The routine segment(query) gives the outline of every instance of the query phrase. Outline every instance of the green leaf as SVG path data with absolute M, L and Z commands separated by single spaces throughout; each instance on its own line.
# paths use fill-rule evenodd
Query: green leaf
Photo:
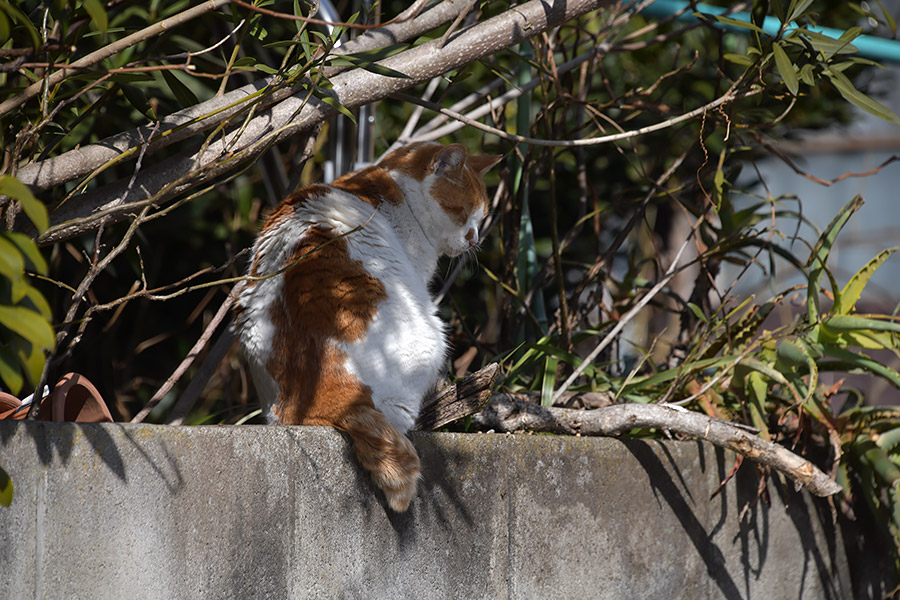
M 41 348 L 34 344 L 17 335 L 13 335 L 10 340 L 12 348 L 29 382 L 33 385 L 37 385 L 45 364 L 45 355 Z
M 8 346 L 0 346 L 0 378 L 13 395 L 17 395 L 21 390 L 24 384 L 24 378 L 18 358 L 16 356 Z
M 807 290 L 807 305 L 808 323 L 815 324 L 819 317 L 819 282 L 824 271 L 828 256 L 836 238 L 840 231 L 849 219 L 863 204 L 862 196 L 857 195 L 841 209 L 824 230 L 820 236 L 810 255 L 807 265 L 810 269 Z
M 30 285 L 27 286 L 25 296 L 30 304 L 30 306 L 26 303 L 26 307 L 31 308 L 36 311 L 49 322 L 51 322 L 52 316 L 52 311 L 48 302 L 38 289 Z
M 122 91 L 125 98 L 136 110 L 149 119 L 153 121 L 157 120 L 155 112 L 142 91 L 137 87 L 123 82 L 119 82 L 119 86 Z
M 766 412 L 765 407 L 767 399 L 768 390 L 768 386 L 763 376 L 757 371 L 753 371 L 748 374 L 745 383 L 745 392 L 750 401 L 749 404 L 751 419 L 753 426 L 760 430 L 760 435 L 766 440 L 771 441 L 771 436 L 768 429 L 765 416 Z
M 49 218 L 46 206 L 37 199 L 26 185 L 14 177 L 9 175 L 0 175 L 0 195 L 8 196 L 18 201 L 26 214 L 33 223 L 40 233 L 45 231 L 49 225 Z
M 377 63 L 359 59 L 349 55 L 344 56 L 337 56 L 330 59 L 331 66 L 355 66 L 363 69 L 383 76 L 395 78 L 402 78 L 409 79 L 408 75 Z
M 545 359 L 543 372 L 541 392 L 541 406 L 552 406 L 552 399 L 555 387 L 557 367 L 559 363 L 558 359 L 552 356 L 549 356 Z
M 861 436 L 851 444 L 851 451 L 860 459 L 865 461 L 874 469 L 875 473 L 884 484 L 892 486 L 900 480 L 900 469 L 874 441 L 867 436 Z
M 9 39 L 11 34 L 11 25 L 4 11 L 0 8 L 0 46 L 4 45 Z
M 811 4 L 812 4 L 813 0 L 792 0 L 792 1 L 788 9 L 787 23 L 792 22 L 802 15 Z
M 853 311 L 857 302 L 859 299 L 863 290 L 871 277 L 886 260 L 895 252 L 900 250 L 900 246 L 891 248 L 882 251 L 872 259 L 855 274 L 835 299 L 834 309 L 837 314 L 846 315 Z
M 824 353 L 828 357 L 837 359 L 841 363 L 835 364 L 831 364 L 824 362 L 819 366 L 820 370 L 835 370 L 837 366 L 842 370 L 859 369 L 870 372 L 883 378 L 899 389 L 900 389 L 900 373 L 889 367 L 863 354 L 842 349 L 825 346 Z
M 679 377 L 702 371 L 708 368 L 714 368 L 732 363 L 737 359 L 737 356 L 729 355 L 728 356 L 716 357 L 708 359 L 702 359 L 692 362 L 648 376 L 634 377 L 622 390 L 620 395 L 625 395 L 633 392 L 637 390 L 645 390 L 653 386 L 668 382 Z
M 4 275 L 14 284 L 20 280 L 24 281 L 24 272 L 25 264 L 21 254 L 16 246 L 4 236 L 0 238 L 0 274 Z
M 0 324 L 21 336 L 28 341 L 42 348 L 52 348 L 55 344 L 55 336 L 53 330 L 48 321 L 38 312 L 19 306 L 0 306 Z
M 786 86 L 792 95 L 797 95 L 799 88 L 799 82 L 793 64 L 779 42 L 775 42 L 772 47 L 775 61 L 776 67 Z
M 765 34 L 765 31 L 752 23 L 720 15 L 712 15 L 701 13 L 693 13 L 694 16 L 702 19 L 711 18 L 718 22 L 732 27 L 751 30 L 759 34 Z
M 300 5 L 299 0 L 293 0 L 293 12 L 294 16 L 299 17 L 304 17 Z M 306 22 L 297 20 L 298 21 L 294 21 L 296 28 L 298 32 L 302 31 L 306 27 Z
M 726 53 L 722 55 L 725 60 L 742 66 L 748 67 L 753 64 L 753 60 L 747 56 L 739 54 L 731 53 Z
M 172 93 L 184 109 L 197 104 L 198 100 L 192 91 L 171 71 L 163 70 L 162 75 Z
M 695 316 L 698 320 L 704 323 L 708 323 L 708 319 L 703 313 L 702 309 L 693 302 L 688 302 L 687 306 Z
M 891 30 L 891 31 L 895 38 L 897 34 L 897 25 L 894 19 L 890 13 L 891 12 L 885 9 L 885 8 L 879 0 L 874 0 L 881 10 L 886 23 Z
M 26 261 L 25 268 L 33 272 L 46 275 L 48 270 L 47 264 L 34 241 L 26 235 L 19 233 L 2 233 L 2 237 L 12 242 L 18 249 Z
M 13 484 L 11 479 L 5 470 L 0 466 L 0 505 L 7 507 L 11 505 L 13 497 Z
M 869 349 L 892 349 L 897 347 L 897 337 L 900 333 L 900 323 L 894 321 L 874 318 L 858 315 L 837 315 L 826 320 L 822 323 L 822 327 L 827 335 L 837 338 L 839 337 L 849 344 Z
M 108 20 L 107 15 L 102 3 L 98 0 L 84 0 L 84 7 L 88 13 L 92 21 L 100 33 L 104 35 L 107 31 L 108 25 Z
M 785 42 L 790 43 L 804 47 L 808 44 L 812 46 L 814 50 L 820 53 L 825 60 L 829 60 L 836 54 L 853 54 L 859 52 L 858 48 L 850 43 L 850 38 L 845 38 L 835 39 L 821 33 L 804 28 L 793 30 L 789 38 L 785 38 Z
M 811 64 L 808 63 L 801 66 L 798 76 L 799 79 L 807 85 L 811 87 L 815 86 L 815 80 L 814 69 Z
M 36 49 L 41 46 L 41 37 L 33 24 L 27 16 L 15 6 L 4 0 L 0 0 L 0 9 L 14 21 L 23 26 L 27 31 L 32 41 L 32 46 Z
M 788 388 L 799 398 L 799 394 L 793 384 L 779 371 L 763 361 L 751 358 L 745 358 L 740 361 L 740 364 L 756 371 L 768 377 L 778 383 Z
M 897 426 L 885 431 L 880 432 L 876 442 L 879 447 L 886 452 L 890 453 L 900 445 L 900 426 Z
M 776 357 L 780 360 L 792 366 L 805 366 L 809 359 L 808 354 L 798 345 L 788 340 L 783 340 L 778 345 L 776 349 Z
M 270 75 L 278 74 L 278 70 L 262 63 L 256 63 L 255 66 L 256 69 Z
M 357 121 L 355 115 L 350 110 L 345 107 L 333 96 L 326 94 L 318 87 L 313 90 L 313 94 L 322 101 L 346 116 L 356 125 Z
M 843 73 L 830 70 L 826 70 L 825 74 L 844 99 L 861 109 L 887 121 L 900 125 L 900 118 L 890 109 L 868 96 L 857 90 Z

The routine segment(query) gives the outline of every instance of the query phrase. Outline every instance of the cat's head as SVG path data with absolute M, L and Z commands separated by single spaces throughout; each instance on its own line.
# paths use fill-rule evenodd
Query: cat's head
M 411 144 L 394 151 L 380 162 L 379 166 L 390 172 L 402 191 L 412 218 L 423 231 L 440 254 L 456 256 L 479 244 L 479 228 L 488 210 L 488 200 L 482 175 L 500 160 L 502 156 L 470 155 L 462 144 L 443 145 L 435 143 L 424 142 Z

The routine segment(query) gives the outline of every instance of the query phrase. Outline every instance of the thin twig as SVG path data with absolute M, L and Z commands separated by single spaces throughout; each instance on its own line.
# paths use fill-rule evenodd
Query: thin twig
M 199 338 L 183 360 L 165 382 L 150 399 L 145 407 L 132 418 L 131 423 L 141 423 L 169 392 L 180 379 L 207 345 L 212 336 L 229 313 L 234 301 L 233 296 L 228 295 Z
M 174 27 L 189 21 L 212 10 L 219 8 L 232 0 L 208 0 L 182 12 L 162 20 L 139 31 L 114 42 L 70 64 L 70 68 L 84 67 L 95 64 L 129 47 L 165 32 Z M 0 117 L 20 106 L 40 92 L 44 82 L 36 82 L 18 94 L 0 103 Z M 68 76 L 68 69 L 54 72 L 46 78 L 47 86 L 55 86 Z
M 666 120 L 661 122 L 634 130 L 603 136 L 573 140 L 553 140 L 536 138 L 509 133 L 471 119 L 466 116 L 444 108 L 438 105 L 409 95 L 401 92 L 395 92 L 391 95 L 400 100 L 420 105 L 460 121 L 477 129 L 509 141 L 540 146 L 561 147 L 576 147 L 596 145 L 629 139 L 671 127 L 704 114 L 710 110 L 737 99 L 749 97 L 758 94 L 761 90 L 757 89 L 746 92 L 736 93 L 730 91 L 719 98 L 687 113 Z
M 552 398 L 552 402 L 556 402 L 559 398 L 573 383 L 593 361 L 616 337 L 621 331 L 643 308 L 677 273 L 680 269 L 676 268 L 682 254 L 689 244 L 690 237 L 682 245 L 662 279 L 642 297 L 640 301 L 627 313 L 623 316 L 615 326 L 588 355 L 561 386 L 557 389 Z
M 285 20 L 297 21 L 312 24 L 322 25 L 332 27 L 339 27 L 363 30 L 376 29 L 391 24 L 402 23 L 416 17 L 427 2 L 427 0 L 418 0 L 408 9 L 396 17 L 382 24 L 374 24 L 368 25 L 344 22 L 336 22 L 274 11 L 246 3 L 241 0 L 231 0 L 233 3 L 257 13 L 263 14 Z

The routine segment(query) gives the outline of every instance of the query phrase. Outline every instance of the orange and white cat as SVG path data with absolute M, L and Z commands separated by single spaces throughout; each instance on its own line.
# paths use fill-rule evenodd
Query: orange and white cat
M 434 387 L 444 367 L 447 348 L 446 331 L 427 288 L 441 255 L 457 256 L 477 246 L 480 226 L 488 204 L 482 174 L 501 159 L 497 156 L 469 156 L 464 146 L 416 143 L 394 151 L 377 164 L 344 176 L 329 185 L 311 185 L 290 195 L 268 216 L 254 245 L 250 274 L 261 278 L 247 280 L 238 287 L 236 317 L 241 344 L 250 365 L 263 408 L 272 423 L 332 426 L 349 434 L 357 459 L 385 494 L 391 509 L 406 511 L 415 493 L 420 471 L 419 458 L 405 433 L 414 427 L 423 397 Z

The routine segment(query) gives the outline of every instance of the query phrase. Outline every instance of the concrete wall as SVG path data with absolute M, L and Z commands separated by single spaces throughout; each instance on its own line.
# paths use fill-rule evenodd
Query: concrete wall
M 217 598 L 641 598 L 689 598 L 842 599 L 851 597 L 846 557 L 825 504 L 789 490 L 773 487 L 772 505 L 753 504 L 739 522 L 739 511 L 755 497 L 755 478 L 748 467 L 715 498 L 709 497 L 733 464 L 733 456 L 698 442 L 654 442 L 520 435 L 416 434 L 413 438 L 423 460 L 424 480 L 409 513 L 400 515 L 387 511 L 382 497 L 352 463 L 346 439 L 331 429 L 308 427 L 181 427 L 0 422 L 0 463 L 15 483 L 13 506 L 0 509 L 0 598 Z

